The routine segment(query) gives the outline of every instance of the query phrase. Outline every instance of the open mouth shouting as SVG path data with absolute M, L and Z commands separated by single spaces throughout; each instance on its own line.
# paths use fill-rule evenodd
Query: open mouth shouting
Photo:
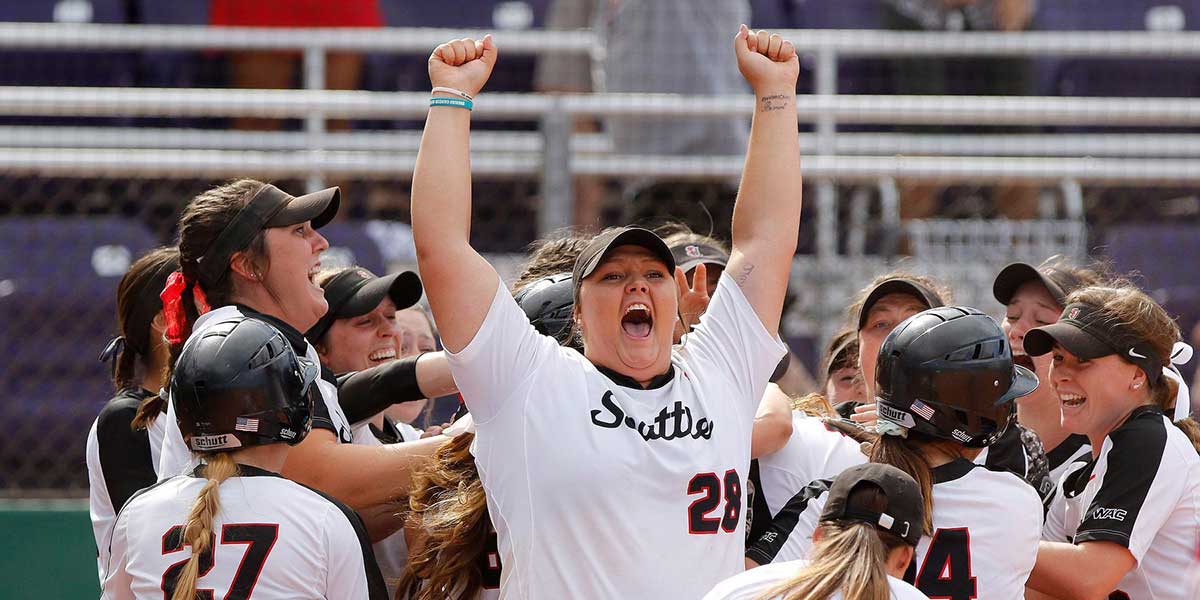
M 622 316 L 621 322 L 621 326 L 626 335 L 635 339 L 645 339 L 649 338 L 652 331 L 653 321 L 653 317 L 650 309 L 645 303 L 635 302 L 626 307 Z
M 1032 371 L 1036 371 L 1034 363 L 1031 357 L 1023 351 L 1013 348 L 1012 355 L 1013 353 L 1013 363 L 1022 366 Z
M 310 284 L 311 285 L 319 290 L 323 293 L 323 290 L 315 283 L 315 278 L 318 273 L 320 269 L 320 262 L 318 262 L 312 266 L 311 266 L 307 274 L 307 277 Z

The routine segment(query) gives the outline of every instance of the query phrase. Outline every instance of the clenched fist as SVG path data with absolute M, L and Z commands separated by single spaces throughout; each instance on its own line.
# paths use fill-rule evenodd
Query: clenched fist
M 480 91 L 488 79 L 496 62 L 498 51 L 490 34 L 479 40 L 465 38 L 444 43 L 435 49 L 428 60 L 428 69 L 431 82 L 434 87 L 447 87 L 459 90 L 473 96 Z
M 787 91 L 794 94 L 799 71 L 799 61 L 794 45 L 777 34 L 771 34 L 765 31 L 752 32 L 743 24 L 734 40 L 734 45 L 739 70 L 756 93 L 781 92 Z

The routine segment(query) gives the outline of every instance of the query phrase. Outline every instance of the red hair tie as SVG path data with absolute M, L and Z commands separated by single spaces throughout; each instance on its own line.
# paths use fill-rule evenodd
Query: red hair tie
M 192 282 L 191 285 L 193 293 L 193 298 L 199 314 L 203 315 L 211 311 L 211 308 L 207 301 L 206 295 L 200 286 L 198 282 Z
M 180 271 L 175 271 L 169 275 L 164 288 L 160 295 L 166 327 L 164 334 L 168 344 L 180 344 L 184 342 L 190 329 L 183 301 L 183 292 L 191 286 L 193 293 L 193 298 L 200 314 L 208 313 L 211 309 L 202 289 L 194 281 L 190 280 Z
M 164 288 L 160 295 L 163 313 L 166 325 L 164 335 L 168 343 L 173 345 L 180 344 L 185 340 L 185 332 L 187 319 L 182 302 L 182 295 L 187 286 L 186 279 L 181 271 L 175 271 L 169 275 Z

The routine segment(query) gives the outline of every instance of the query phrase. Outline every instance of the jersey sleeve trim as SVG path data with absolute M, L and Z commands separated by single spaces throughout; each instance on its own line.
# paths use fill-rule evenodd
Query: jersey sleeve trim
M 1107 436 L 1111 445 L 1106 454 L 1107 462 L 1099 488 L 1083 516 L 1075 537 L 1076 543 L 1097 540 L 1116 542 L 1133 551 L 1136 559 L 1141 560 L 1140 554 L 1131 542 L 1141 512 L 1149 499 L 1161 466 L 1168 439 L 1166 427 L 1162 413 L 1158 411 L 1135 411 L 1127 421 Z M 1158 506 L 1154 511 L 1170 511 L 1170 506 Z
M 804 487 L 786 503 L 772 519 L 764 531 L 746 551 L 745 556 L 761 565 L 772 563 L 798 525 L 800 516 L 808 509 L 810 502 L 828 491 L 831 485 L 831 480 L 817 480 Z
M 109 546 L 109 551 L 108 555 L 110 564 L 112 559 L 112 537 L 122 516 L 126 513 L 126 509 L 137 499 L 167 483 L 173 481 L 179 477 L 187 477 L 182 475 L 159 481 L 138 491 L 129 497 L 123 505 L 116 509 L 116 514 L 113 521 L 113 526 L 109 532 L 109 539 L 107 542 Z M 113 565 L 109 564 L 105 566 L 105 573 L 110 573 Z
M 374 554 L 373 548 L 362 520 L 356 512 L 335 498 L 316 489 L 302 484 L 296 484 L 309 490 L 328 501 L 340 510 L 349 522 L 353 529 L 359 542 L 360 548 L 362 554 L 368 591 L 368 599 L 373 600 L 389 600 L 387 589 L 381 572 Z M 334 549 L 334 551 L 343 551 L 346 549 Z
M 152 485 L 157 481 L 157 474 L 153 463 L 148 433 L 144 430 L 131 430 L 131 423 L 144 397 L 136 393 L 124 392 L 111 400 L 101 411 L 96 422 L 97 449 L 103 479 L 114 511 L 118 510 L 139 490 Z
M 1049 464 L 1050 470 L 1055 470 L 1063 465 L 1074 456 L 1076 452 L 1084 446 L 1089 444 L 1089 440 L 1086 436 L 1079 434 L 1072 434 L 1057 446 L 1053 449 L 1046 453 Z

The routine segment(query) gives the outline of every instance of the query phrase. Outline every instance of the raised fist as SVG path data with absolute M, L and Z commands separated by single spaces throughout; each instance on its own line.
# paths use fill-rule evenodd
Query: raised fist
M 428 69 L 431 82 L 434 87 L 447 87 L 459 90 L 473 96 L 480 91 L 488 79 L 496 62 L 498 51 L 490 34 L 479 40 L 465 38 L 444 43 L 435 49 L 428 60 Z
M 794 45 L 777 34 L 771 34 L 766 31 L 752 32 L 743 24 L 733 42 L 739 70 L 756 93 L 769 92 L 788 92 L 794 94 L 799 71 L 799 61 Z

